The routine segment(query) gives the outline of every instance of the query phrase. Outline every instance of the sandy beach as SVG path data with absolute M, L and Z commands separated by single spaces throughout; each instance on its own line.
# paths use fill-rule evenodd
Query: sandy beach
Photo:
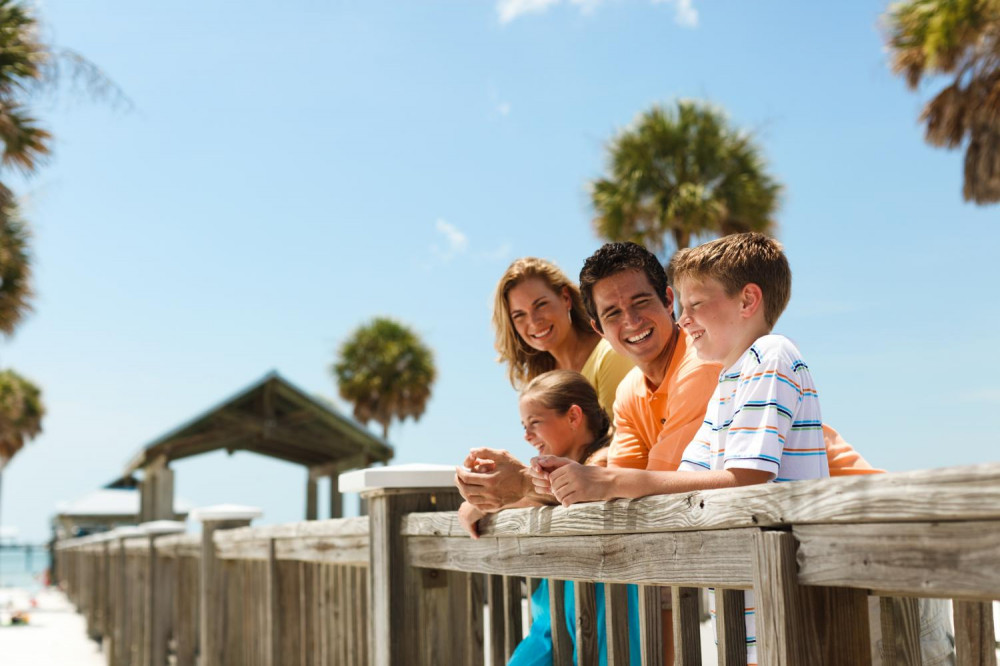
M 37 605 L 32 609 L 32 595 L 23 589 L 15 588 L 0 589 L 0 652 L 4 666 L 105 666 L 105 660 L 97 644 L 87 637 L 84 619 L 78 615 L 62 593 L 54 589 L 43 590 L 34 596 Z M 29 614 L 29 624 L 24 626 L 9 626 L 9 615 L 13 610 L 27 610 Z

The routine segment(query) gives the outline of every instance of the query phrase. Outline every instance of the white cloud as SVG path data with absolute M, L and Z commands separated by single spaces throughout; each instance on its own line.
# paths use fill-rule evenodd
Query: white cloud
M 511 104 L 508 102 L 502 102 L 498 104 L 497 109 L 501 116 L 506 116 L 510 114 L 511 108 Z
M 468 238 L 463 232 L 453 225 L 442 219 L 438 219 L 435 223 L 435 229 L 443 236 L 446 246 L 443 248 L 436 244 L 431 243 L 430 248 L 431 254 L 444 262 L 450 261 L 455 256 L 464 253 L 468 247 Z
M 562 0 L 499 0 L 496 7 L 500 23 L 505 24 L 523 15 L 543 12 L 553 5 L 559 4 Z M 694 0 L 652 0 L 653 4 L 672 4 L 675 8 L 674 22 L 685 28 L 694 28 L 698 26 L 699 18 L 698 12 L 694 5 Z M 578 6 L 583 14 L 591 14 L 605 0 L 569 0 L 570 4 Z
M 550 6 L 559 2 L 559 0 L 500 0 L 497 5 L 498 16 L 501 24 L 505 24 L 524 14 L 543 12 Z
M 675 5 L 675 22 L 682 27 L 693 28 L 698 27 L 699 16 L 697 11 L 693 5 L 693 0 L 656 0 L 660 2 L 666 1 Z

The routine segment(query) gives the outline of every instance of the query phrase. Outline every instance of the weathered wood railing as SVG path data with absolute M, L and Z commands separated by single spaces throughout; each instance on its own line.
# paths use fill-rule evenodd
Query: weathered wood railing
M 915 597 L 953 599 L 958 664 L 996 664 L 991 600 L 1000 599 L 1000 463 L 969 467 L 754 487 L 582 505 L 505 511 L 484 522 L 482 539 L 469 540 L 457 523 L 453 488 L 376 489 L 368 493 L 371 517 L 253 528 L 206 520 L 204 537 L 125 533 L 103 538 L 84 538 L 61 544 L 68 593 L 87 618 L 91 634 L 109 639 L 109 664 L 126 664 L 202 664 L 498 664 L 507 659 L 522 637 L 522 578 L 573 582 L 577 598 L 576 638 L 578 663 L 597 663 L 594 581 L 605 582 L 608 664 L 628 664 L 625 582 L 640 584 L 640 644 L 643 664 L 662 663 L 660 587 L 672 589 L 675 664 L 701 664 L 696 588 L 716 587 L 719 664 L 745 663 L 743 590 L 756 592 L 758 658 L 761 665 L 870 664 L 869 596 L 880 596 L 883 664 L 920 664 Z M 560 618 L 562 603 L 553 603 L 556 663 L 570 663 L 572 649 Z M 551 597 L 561 600 L 561 583 L 553 583 Z

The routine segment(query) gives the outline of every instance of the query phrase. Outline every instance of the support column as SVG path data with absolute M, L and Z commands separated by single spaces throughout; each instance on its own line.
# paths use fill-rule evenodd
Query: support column
M 469 574 L 439 570 L 413 568 L 408 563 L 407 540 L 400 532 L 403 517 L 410 512 L 448 511 L 458 509 L 461 498 L 453 485 L 453 469 L 407 470 L 382 467 L 347 473 L 340 477 L 340 489 L 348 491 L 359 491 L 369 504 L 370 518 L 370 547 L 369 586 L 370 592 L 369 657 L 373 666 L 425 665 L 459 663 L 465 654 L 465 634 L 454 630 L 467 624 L 469 611 L 464 605 L 451 602 L 464 596 L 453 593 L 459 585 L 467 584 Z
M 334 472 L 329 475 L 330 485 L 330 509 L 329 518 L 333 519 L 343 517 L 343 496 L 339 489 L 339 473 Z
M 318 517 L 318 483 L 311 475 L 307 478 L 306 495 L 306 505 L 305 520 L 316 520 Z
M 221 585 L 219 560 L 217 560 L 213 537 L 217 530 L 249 526 L 252 520 L 262 515 L 259 508 L 230 505 L 220 505 L 191 511 L 192 518 L 202 523 L 202 539 L 200 563 L 200 611 L 199 662 L 200 666 L 223 666 L 227 663 L 224 654 L 224 621 L 225 605 L 224 600 L 225 592 Z

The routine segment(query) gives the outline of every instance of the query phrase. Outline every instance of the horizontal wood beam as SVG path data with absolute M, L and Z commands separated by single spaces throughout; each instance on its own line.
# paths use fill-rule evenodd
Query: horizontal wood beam
M 1000 462 L 971 466 L 776 484 L 648 497 L 643 499 L 587 503 L 566 508 L 557 506 L 505 510 L 480 521 L 482 535 L 499 537 L 689 531 L 757 527 L 783 527 L 806 524 L 847 524 L 915 521 L 919 522 L 1000 519 Z M 404 520 L 403 529 L 407 535 L 464 535 L 455 514 L 412 514 Z
M 569 580 L 618 582 L 699 587 L 712 586 L 749 589 L 753 583 L 751 554 L 753 529 L 740 530 L 723 530 L 696 534 L 678 533 L 516 538 L 488 538 L 411 536 L 406 539 L 410 565 L 418 567 Z
M 871 589 L 883 596 L 893 595 L 987 600 L 1000 598 L 1000 569 L 995 565 L 1000 559 L 1000 522 L 980 522 L 924 523 L 920 522 L 840 526 L 796 526 L 792 532 L 799 542 L 798 558 L 800 584 Z

